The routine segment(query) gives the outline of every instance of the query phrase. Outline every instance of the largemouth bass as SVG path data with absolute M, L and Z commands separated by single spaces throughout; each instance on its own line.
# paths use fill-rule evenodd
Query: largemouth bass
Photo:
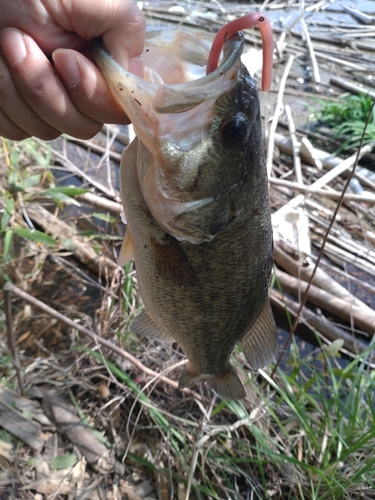
M 188 364 L 180 379 L 179 388 L 185 388 L 205 380 L 223 397 L 237 399 L 245 396 L 244 388 L 230 361 L 231 354 L 238 340 L 251 367 L 257 369 L 271 362 L 277 351 L 276 329 L 268 297 L 273 245 L 266 169 L 262 141 L 259 100 L 255 84 L 240 59 L 244 43 L 242 34 L 235 34 L 225 41 L 223 58 L 218 68 L 205 76 L 205 70 L 214 35 L 193 33 L 180 29 L 176 31 L 154 33 L 146 40 L 143 58 L 145 69 L 144 79 L 123 70 L 98 42 L 94 50 L 95 58 L 114 95 L 132 121 L 137 137 L 124 151 L 121 164 L 121 195 L 127 222 L 127 230 L 122 251 L 122 264 L 134 256 L 141 297 L 146 308 L 131 323 L 130 332 L 171 342 L 177 341 L 188 358 Z

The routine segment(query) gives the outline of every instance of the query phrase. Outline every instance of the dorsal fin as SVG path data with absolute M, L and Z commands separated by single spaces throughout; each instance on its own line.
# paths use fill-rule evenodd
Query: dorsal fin
M 267 299 L 260 313 L 250 328 L 245 334 L 240 341 L 242 346 L 243 351 L 249 364 L 255 369 L 261 368 L 268 364 L 275 358 L 277 351 L 277 339 L 275 322 L 269 300 Z

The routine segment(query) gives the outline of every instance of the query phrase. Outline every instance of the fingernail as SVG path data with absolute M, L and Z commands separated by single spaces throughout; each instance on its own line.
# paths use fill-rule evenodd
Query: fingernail
M 25 58 L 27 54 L 24 39 L 23 33 L 18 30 L 10 28 L 12 29 L 4 29 L 0 34 L 0 41 L 2 49 L 10 65 L 13 66 L 21 62 Z
M 64 80 L 68 86 L 72 87 L 76 86 L 79 82 L 81 78 L 80 72 L 77 59 L 78 56 L 68 50 L 64 49 L 57 49 L 52 55 L 54 61 L 58 66 L 58 70 L 60 75 Z

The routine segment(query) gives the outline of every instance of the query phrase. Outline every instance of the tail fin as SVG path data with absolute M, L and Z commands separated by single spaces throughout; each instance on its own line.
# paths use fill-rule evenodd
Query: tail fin
M 203 377 L 195 371 L 193 367 L 189 361 L 188 363 L 181 375 L 179 381 L 179 389 L 181 389 L 191 387 L 202 381 Z
M 228 372 L 222 376 L 210 377 L 209 382 L 213 390 L 215 390 L 218 394 L 224 398 L 233 399 L 243 399 L 246 395 L 244 388 L 233 366 L 231 366 Z
M 221 376 L 216 376 L 208 374 L 198 374 L 190 363 L 188 363 L 179 380 L 179 387 L 180 389 L 192 386 L 205 379 L 209 382 L 213 390 L 215 390 L 221 397 L 229 399 L 239 399 L 244 398 L 246 394 L 242 384 L 233 366 L 231 366 L 228 372 Z

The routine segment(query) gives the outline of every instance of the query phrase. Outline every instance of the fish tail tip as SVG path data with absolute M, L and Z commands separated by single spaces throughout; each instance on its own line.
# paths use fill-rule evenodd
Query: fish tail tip
M 229 399 L 243 399 L 246 395 L 244 388 L 234 368 L 231 366 L 229 370 L 223 375 L 219 376 L 199 374 L 189 362 L 179 379 L 179 389 L 190 387 L 206 378 L 210 384 L 212 389 L 220 395 L 221 397 Z
M 188 363 L 181 375 L 179 381 L 178 389 L 182 389 L 187 388 L 192 386 L 199 382 L 200 378 L 201 378 L 194 368 L 191 363 Z
M 209 379 L 210 384 L 213 390 L 214 390 L 222 397 L 228 399 L 243 399 L 246 395 L 244 388 L 233 366 L 231 366 L 228 372 L 221 376 L 216 376 Z

